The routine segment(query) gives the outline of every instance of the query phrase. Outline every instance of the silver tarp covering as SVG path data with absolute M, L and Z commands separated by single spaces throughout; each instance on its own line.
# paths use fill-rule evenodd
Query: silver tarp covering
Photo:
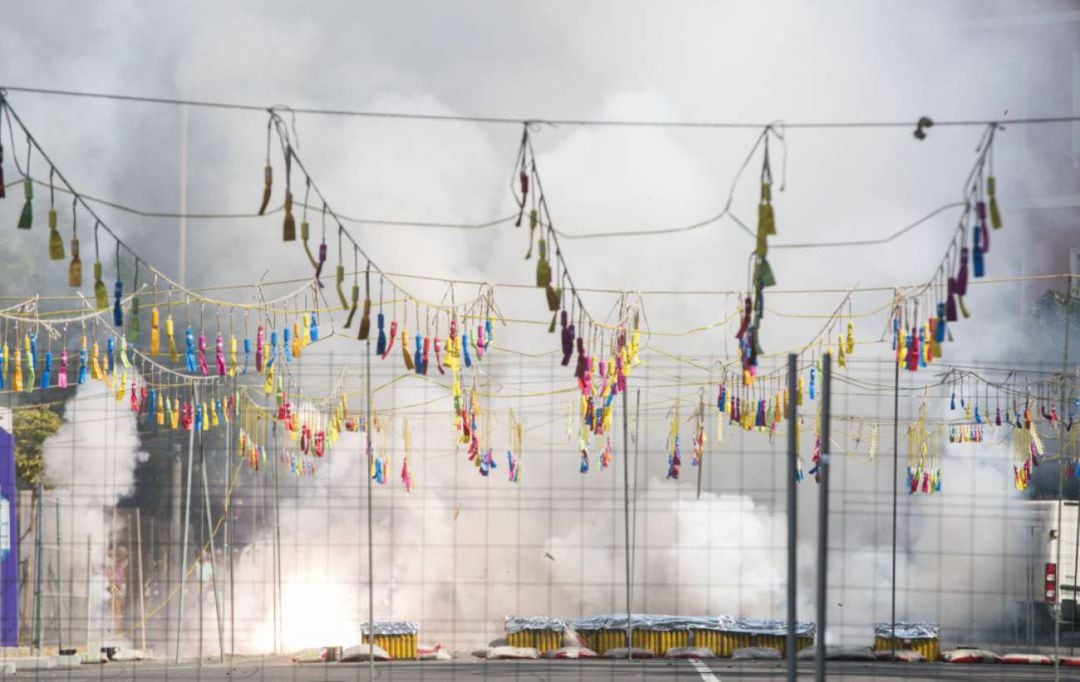
M 929 639 L 940 638 L 940 627 L 937 623 L 923 622 L 895 622 L 895 636 L 900 639 Z M 893 634 L 893 623 L 878 623 L 875 627 L 875 633 L 877 637 L 891 638 Z
M 727 616 L 678 616 L 639 614 L 631 614 L 630 623 L 634 629 L 665 631 L 697 629 L 760 635 L 786 635 L 786 625 L 785 621 L 744 618 L 735 618 Z M 580 630 L 623 630 L 627 628 L 627 614 L 611 614 L 571 620 L 571 627 Z M 815 629 L 814 623 L 799 621 L 796 625 L 796 634 L 800 636 L 813 636 Z
M 366 623 L 362 624 L 361 633 L 366 635 L 372 632 L 376 635 L 410 635 L 417 634 L 418 628 L 416 623 L 404 621 L 376 621 L 373 625 Z
M 507 634 L 511 634 L 525 630 L 546 630 L 550 631 L 561 632 L 566 629 L 566 622 L 562 620 L 548 617 L 530 617 L 506 616 L 505 621 L 505 629 Z

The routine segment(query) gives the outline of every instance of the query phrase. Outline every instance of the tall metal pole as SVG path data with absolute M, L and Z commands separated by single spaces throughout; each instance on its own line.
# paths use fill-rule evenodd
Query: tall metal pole
M 91 653 L 89 649 L 92 634 L 91 581 L 92 549 L 92 543 L 90 534 L 87 534 L 86 570 L 86 639 L 87 653 Z
M 278 467 L 280 459 L 277 434 L 279 425 L 275 422 L 273 427 L 274 441 L 273 492 L 273 525 L 274 529 L 273 550 L 273 586 L 274 638 L 274 653 L 278 653 L 281 647 L 282 617 L 280 595 L 280 587 L 281 583 L 280 574 L 281 565 L 280 558 L 281 553 L 280 534 L 280 519 L 278 477 Z
M 59 497 L 55 497 L 54 502 L 56 533 L 56 566 L 55 571 L 57 587 L 56 603 L 57 605 L 56 609 L 58 624 L 58 650 L 64 648 L 63 625 L 63 582 L 62 578 L 63 574 L 61 567 L 62 562 L 61 549 L 62 536 L 61 531 L 60 504 Z
M 798 355 L 788 354 L 788 432 L 787 436 L 788 456 L 788 466 L 781 468 L 785 473 L 785 483 L 787 490 L 788 535 L 787 541 L 787 631 L 785 651 L 787 662 L 787 679 L 792 682 L 797 679 L 796 639 L 797 597 L 797 486 L 796 473 L 798 464 L 797 445 L 797 406 L 795 398 L 797 391 L 797 369 Z
M 831 411 L 831 354 L 827 351 L 823 356 L 821 419 L 821 447 L 818 465 L 819 485 L 819 498 L 818 521 L 819 526 L 817 574 L 816 615 L 817 634 L 815 664 L 815 678 L 820 681 L 826 680 L 826 643 L 828 535 L 829 493 L 830 425 Z
M 1063 597 L 1061 593 L 1061 547 L 1064 539 L 1061 535 L 1063 516 L 1063 489 L 1065 473 L 1064 460 L 1066 437 L 1065 423 L 1058 419 L 1059 435 L 1057 515 L 1057 535 L 1055 564 L 1057 568 L 1055 588 L 1057 597 L 1055 607 L 1054 660 L 1055 682 L 1060 677 L 1060 660 L 1059 656 Z M 1064 317 L 1065 326 L 1064 331 L 1063 356 L 1060 391 L 1060 406 L 1062 415 L 1068 412 L 1065 406 L 1066 393 L 1065 389 L 1069 358 L 1070 324 L 1070 314 L 1072 290 L 1071 279 L 1066 289 Z M 1074 564 L 1074 586 L 1076 585 Z
M 366 447 L 366 466 L 364 470 L 364 475 L 367 480 L 367 529 L 368 575 L 369 579 L 368 592 L 369 603 L 368 614 L 369 654 L 368 661 L 369 681 L 373 681 L 375 677 L 374 656 L 374 574 L 373 547 L 373 522 L 372 481 L 370 473 L 373 455 L 372 448 L 372 430 L 373 426 L 372 417 L 371 362 L 371 342 L 369 334 L 366 342 L 365 365 L 366 421 L 365 435 Z
M 894 398 L 893 431 L 893 469 L 891 559 L 891 609 L 890 613 L 891 643 L 891 653 L 894 660 L 897 651 L 896 628 L 896 596 L 897 550 L 898 506 L 898 474 L 899 468 L 898 450 L 900 361 L 896 360 L 894 367 Z
M 43 528 L 44 524 L 43 511 L 43 482 L 40 478 L 36 486 L 35 515 L 35 545 L 34 568 L 34 593 L 32 643 L 35 651 L 40 654 L 42 635 L 42 608 L 41 604 L 42 596 L 41 592 L 42 582 L 43 556 Z
M 213 591 L 219 646 L 219 661 L 224 662 L 224 627 L 222 610 L 217 582 L 217 569 L 215 556 L 216 550 L 214 536 L 213 517 L 211 509 L 206 466 L 204 452 L 200 445 L 200 462 L 202 486 L 204 494 L 206 525 L 209 534 L 211 577 L 211 587 Z
M 177 559 L 179 570 L 179 592 L 177 626 L 176 663 L 180 663 L 181 651 L 181 641 L 183 630 L 184 607 L 185 595 L 184 591 L 185 575 L 185 563 L 187 559 L 190 524 L 193 465 L 195 438 L 195 429 L 193 423 L 189 432 L 187 467 L 187 474 L 184 517 L 182 532 L 183 536 L 181 553 Z M 192 403 L 198 403 L 198 385 L 192 384 Z
M 146 650 L 146 629 L 145 596 L 143 565 L 143 552 L 141 528 L 141 511 L 139 507 L 136 507 L 137 563 L 139 594 L 140 634 L 140 643 L 141 649 Z
M 630 444 L 628 434 L 628 396 L 625 387 L 622 393 L 622 414 L 623 448 L 622 452 L 624 480 L 624 530 L 625 548 L 624 552 L 625 570 L 625 584 L 627 623 L 626 628 L 626 645 L 629 658 L 632 658 L 632 637 L 631 622 L 632 610 L 631 605 L 630 538 L 629 462 Z
M 229 579 L 229 615 L 230 645 L 229 650 L 230 656 L 235 656 L 235 601 L 234 578 L 234 564 L 232 544 L 232 535 L 233 527 L 231 522 L 232 510 L 233 475 L 232 470 L 233 464 L 231 418 L 226 423 L 226 479 L 224 537 L 225 554 Z M 237 371 L 233 366 L 232 383 L 232 398 L 235 402 L 237 392 Z M 233 419 L 236 415 L 237 403 L 233 402 Z

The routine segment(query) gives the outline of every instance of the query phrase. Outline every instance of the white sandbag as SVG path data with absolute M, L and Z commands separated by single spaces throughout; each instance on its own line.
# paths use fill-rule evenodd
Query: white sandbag
M 1001 657 L 1001 663 L 1006 664 L 1045 665 L 1053 665 L 1053 660 L 1049 656 L 1038 654 L 1006 654 Z
M 999 663 L 1001 659 L 998 655 L 988 650 L 971 648 L 969 649 L 957 649 L 943 652 L 942 657 L 944 661 L 951 663 Z
M 482 649 L 478 649 L 471 652 L 471 656 L 482 659 L 487 659 L 490 652 L 490 648 L 484 648 Z
M 452 660 L 452 655 L 443 648 L 441 644 L 437 644 L 433 646 L 425 645 L 419 645 L 417 649 L 417 660 L 439 660 L 441 661 Z
M 152 650 L 134 649 L 121 649 L 114 654 L 112 660 L 115 661 L 140 661 L 152 658 Z
M 321 663 L 326 661 L 325 653 L 325 649 L 321 648 L 306 648 L 294 653 L 291 660 L 296 663 Z
M 621 648 L 610 649 L 603 653 L 603 658 L 620 659 L 624 659 L 628 658 L 631 652 L 634 659 L 651 659 L 655 657 L 654 652 L 650 649 L 634 647 L 630 649 L 623 647 Z
M 99 651 L 91 651 L 77 654 L 80 658 L 81 664 L 85 665 L 90 664 L 102 664 L 108 662 L 107 656 L 103 653 Z
M 779 651 L 768 647 L 746 647 L 735 649 L 732 653 L 731 659 L 754 660 L 777 660 L 781 659 L 781 655 Z
M 37 656 L 27 656 L 25 657 L 18 657 L 6 659 L 6 662 L 14 664 L 17 672 L 21 673 L 23 672 L 47 670 L 56 668 L 56 663 L 51 657 Z
M 487 655 L 487 659 L 492 660 L 534 660 L 540 658 L 540 653 L 536 648 L 528 647 L 497 646 L 490 648 Z
M 392 660 L 390 655 L 383 649 L 379 646 L 366 643 L 351 646 L 344 649 L 341 660 L 343 662 L 356 662 L 369 660 L 369 653 L 375 661 L 387 661 Z M 373 654 L 370 653 L 373 648 Z
M 826 646 L 826 660 L 839 661 L 874 661 L 878 660 L 876 655 L 870 648 L 864 647 Z M 812 646 L 800 650 L 797 654 L 797 659 L 802 660 L 812 660 L 816 659 L 816 648 Z
M 913 663 L 929 662 L 928 658 L 917 651 L 905 649 L 898 649 L 894 658 L 891 651 L 887 650 L 873 652 L 877 661 L 891 661 Z
M 589 644 L 581 634 L 576 630 L 568 626 L 563 630 L 562 645 L 565 648 L 569 647 L 588 648 Z
M 15 674 L 16 670 L 14 663 L 6 662 L 7 661 L 0 663 L 0 676 L 7 676 Z
M 598 654 L 587 647 L 573 646 L 563 646 L 565 647 L 544 652 L 543 657 L 549 659 L 574 659 L 597 658 Z
M 701 659 L 714 657 L 715 655 L 712 649 L 704 647 L 670 647 L 665 654 L 665 657 L 671 659 Z
M 49 657 L 53 659 L 55 668 L 66 669 L 74 668 L 81 665 L 81 657 L 75 653 L 70 655 L 60 655 Z

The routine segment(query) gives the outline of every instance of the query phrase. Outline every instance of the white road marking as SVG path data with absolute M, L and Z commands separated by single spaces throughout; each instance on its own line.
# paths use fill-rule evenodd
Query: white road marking
M 720 682 L 719 678 L 714 675 L 709 667 L 699 659 L 688 659 L 690 664 L 693 666 L 700 676 L 705 682 Z

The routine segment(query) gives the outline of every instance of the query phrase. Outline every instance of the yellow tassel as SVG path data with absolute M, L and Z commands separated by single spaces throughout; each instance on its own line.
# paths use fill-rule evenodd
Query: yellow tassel
M 171 314 L 166 317 L 165 329 L 170 358 L 171 363 L 175 363 L 179 362 L 179 355 L 174 336 L 174 324 Z
M 152 357 L 156 357 L 160 351 L 160 347 L 159 310 L 155 305 L 151 311 L 150 321 L 151 325 L 150 336 L 150 345 L 149 352 Z
M 846 331 L 846 350 L 847 354 L 853 354 L 855 346 L 854 330 L 854 326 L 852 322 L 848 320 Z
M 21 365 L 21 351 L 16 344 L 14 360 L 13 377 L 13 390 L 18 392 L 23 390 L 23 379 Z
M 92 347 L 92 354 L 91 377 L 97 380 L 102 380 L 104 376 L 101 365 L 99 355 L 100 349 L 99 344 L 95 341 Z

